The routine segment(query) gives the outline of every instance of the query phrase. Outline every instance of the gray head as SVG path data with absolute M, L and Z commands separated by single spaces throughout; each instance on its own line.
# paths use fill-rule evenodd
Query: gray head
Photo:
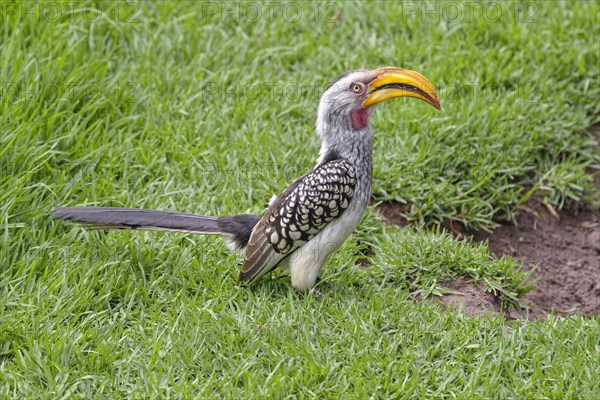
M 330 84 L 322 96 L 319 105 L 316 130 L 325 142 L 330 135 L 335 135 L 337 140 L 343 140 L 339 135 L 340 131 L 350 133 L 368 129 L 369 119 L 375 105 L 385 100 L 398 97 L 414 97 L 425 101 L 440 110 L 439 102 L 434 87 L 427 79 L 417 72 L 395 67 L 384 67 L 372 70 L 366 69 L 353 70 L 345 73 Z

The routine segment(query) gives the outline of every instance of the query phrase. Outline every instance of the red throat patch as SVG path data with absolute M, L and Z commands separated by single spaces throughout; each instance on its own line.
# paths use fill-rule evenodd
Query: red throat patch
M 352 110 L 351 119 L 353 129 L 358 130 L 365 128 L 367 126 L 369 115 L 369 110 L 364 107 L 360 106 Z

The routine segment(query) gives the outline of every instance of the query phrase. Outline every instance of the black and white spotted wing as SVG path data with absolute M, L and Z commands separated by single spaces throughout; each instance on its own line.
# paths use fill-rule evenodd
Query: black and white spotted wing
M 355 169 L 349 161 L 342 159 L 336 159 L 319 166 L 296 181 L 277 198 L 264 213 L 253 231 L 246 249 L 245 258 L 240 275 L 240 281 L 251 283 L 277 266 L 279 262 L 300 246 L 310 240 L 330 222 L 341 215 L 348 206 L 354 194 L 356 179 Z

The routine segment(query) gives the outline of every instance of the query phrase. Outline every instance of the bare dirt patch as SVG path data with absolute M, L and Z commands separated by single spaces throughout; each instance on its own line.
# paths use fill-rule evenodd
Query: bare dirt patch
M 409 222 L 401 215 L 407 212 L 409 207 L 408 205 L 402 205 L 399 203 L 391 201 L 381 202 L 378 206 L 378 210 L 384 221 L 386 223 L 390 225 L 403 226 L 409 225 Z M 376 204 L 372 200 L 371 204 Z
M 503 312 L 500 299 L 490 292 L 485 292 L 482 285 L 477 286 L 467 279 L 460 276 L 458 279 L 443 284 L 443 286 L 453 291 L 453 293 L 442 296 L 440 300 L 446 307 L 460 310 L 471 316 L 477 316 L 487 312 L 496 315 Z
M 475 241 L 489 241 L 489 249 L 497 256 L 509 256 L 524 261 L 525 268 L 533 269 L 532 278 L 538 280 L 536 288 L 526 295 L 522 302 L 528 308 L 523 315 L 518 315 L 514 312 L 506 316 L 513 317 L 542 318 L 549 314 L 560 316 L 576 314 L 593 315 L 600 315 L 600 211 L 586 210 L 575 211 L 567 210 L 557 214 L 537 201 L 533 200 L 516 212 L 517 225 L 509 222 L 499 222 L 497 228 L 491 233 L 480 231 L 470 232 L 460 231 L 461 236 L 472 236 Z M 460 304 L 463 311 L 471 315 L 477 315 L 487 311 L 494 313 L 501 312 L 500 301 L 491 294 L 463 279 L 459 279 L 443 285 L 457 293 L 441 297 L 442 302 L 448 306 L 454 302 L 455 307 Z M 386 202 L 384 208 L 380 210 L 386 222 L 404 226 L 408 223 L 401 216 L 401 206 Z M 448 229 L 456 233 L 457 229 Z
M 526 309 L 520 316 L 515 312 L 504 312 L 510 318 L 543 318 L 547 315 L 562 316 L 575 314 L 592 315 L 600 315 L 600 210 L 585 209 L 579 210 L 564 210 L 559 213 L 533 198 L 515 213 L 516 224 L 509 222 L 499 222 L 492 233 L 482 231 L 466 232 L 463 227 L 448 223 L 443 226 L 460 237 L 471 236 L 477 241 L 489 241 L 489 249 L 497 256 L 509 256 L 523 261 L 525 268 L 534 269 L 531 279 L 538 279 L 536 288 L 526 295 L 522 302 Z M 502 313 L 500 301 L 491 294 L 462 278 L 444 285 L 457 293 L 441 297 L 442 302 L 448 306 L 452 303 L 459 304 L 463 311 L 473 316 L 488 311 L 495 313 Z M 401 214 L 407 211 L 403 205 L 392 202 L 385 202 L 379 205 L 379 210 L 386 223 L 402 226 L 409 225 Z M 600 144 L 600 125 L 595 125 L 594 134 Z M 595 181 L 600 192 L 600 176 L 596 174 Z
M 507 255 L 524 261 L 527 268 L 535 268 L 532 277 L 538 278 L 537 287 L 525 296 L 523 304 L 530 306 L 529 317 L 537 318 L 542 317 L 551 312 L 557 315 L 583 314 L 587 315 L 600 314 L 600 212 L 587 210 L 576 213 L 568 210 L 561 212 L 558 218 L 550 211 L 539 203 L 531 205 L 532 206 L 519 211 L 517 217 L 518 226 L 511 223 L 502 223 L 493 233 L 473 232 L 473 239 L 480 241 L 488 240 L 490 250 L 498 256 Z

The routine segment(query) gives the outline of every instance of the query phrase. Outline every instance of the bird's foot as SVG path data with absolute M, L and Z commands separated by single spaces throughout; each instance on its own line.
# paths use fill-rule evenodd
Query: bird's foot
M 333 290 L 334 287 L 326 281 L 322 280 L 319 276 L 316 281 L 316 284 L 314 288 L 313 286 L 312 292 L 317 300 L 321 300 L 324 296 L 326 292 Z
M 328 282 L 324 280 L 323 280 L 319 277 L 317 277 L 316 284 L 317 287 L 318 285 L 321 289 L 332 290 L 334 289 L 334 286 Z

